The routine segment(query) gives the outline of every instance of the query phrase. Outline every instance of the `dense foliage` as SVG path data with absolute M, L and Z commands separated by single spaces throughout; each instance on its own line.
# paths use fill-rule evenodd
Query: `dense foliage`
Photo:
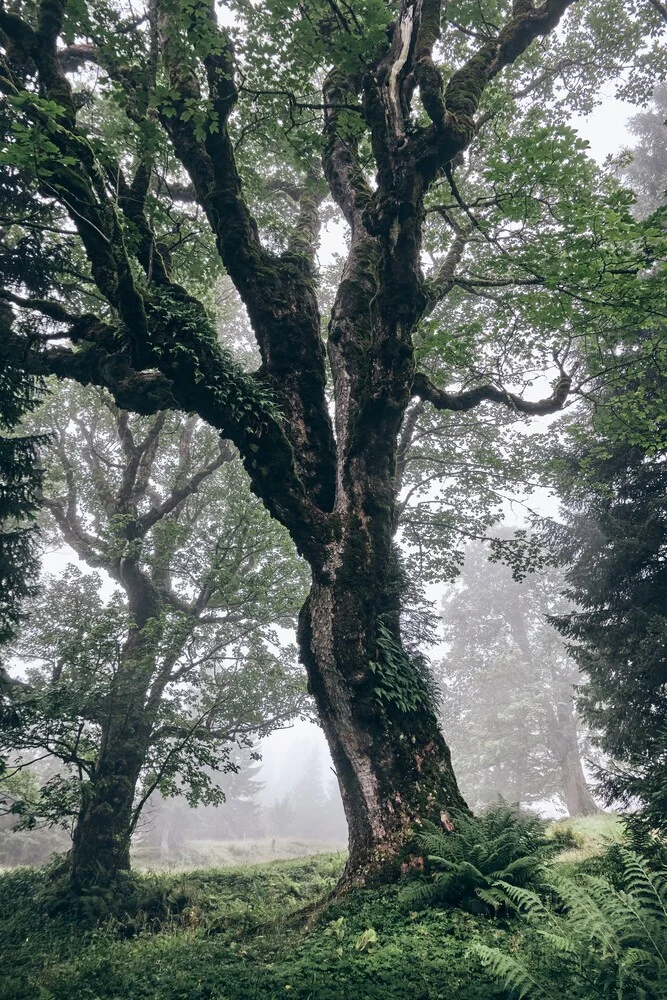
M 667 707 L 664 682 L 667 675 L 667 575 L 665 559 L 667 540 L 667 477 L 663 450 L 649 455 L 645 449 L 622 441 L 598 437 L 564 454 L 560 470 L 568 497 L 563 503 L 564 526 L 551 528 L 563 560 L 570 563 L 566 573 L 569 595 L 581 609 L 556 618 L 556 624 L 572 644 L 572 653 L 587 677 L 580 691 L 579 703 L 596 741 L 610 759 L 610 767 L 603 773 L 602 786 L 609 800 L 619 799 L 627 805 L 638 799 L 653 805 L 652 818 L 662 824 L 664 813 L 664 756 Z M 654 782 L 644 780 L 652 772 Z
M 580 874 L 576 877 L 551 874 L 551 903 L 546 905 L 536 894 L 526 890 L 514 892 L 514 899 L 528 916 L 528 926 L 538 931 L 533 940 L 527 933 L 521 941 L 527 955 L 511 954 L 477 943 L 472 950 L 507 988 L 511 996 L 534 1000 L 555 997 L 554 985 L 558 984 L 560 994 L 578 1000 L 597 998 L 601 1000 L 663 1000 L 667 995 L 667 873 L 651 871 L 641 858 L 627 850 L 616 848 L 608 863 L 611 871 L 609 876 Z
M 129 841 L 147 800 L 156 791 L 168 796 L 185 795 L 189 803 L 225 801 L 215 774 L 238 768 L 235 751 L 295 717 L 303 700 L 302 681 L 290 646 L 280 649 L 275 629 L 293 624 L 303 590 L 303 576 L 282 530 L 249 495 L 244 474 L 232 451 L 193 418 L 162 412 L 147 420 L 122 412 L 105 393 L 68 388 L 54 394 L 35 419 L 51 433 L 44 455 L 44 505 L 50 516 L 50 532 L 57 545 L 69 544 L 89 570 L 70 565 L 60 576 L 47 579 L 15 644 L 27 683 L 13 685 L 12 714 L 0 737 L 0 746 L 16 776 L 35 759 L 41 762 L 43 780 L 39 793 L 12 804 L 25 825 L 44 819 L 73 829 L 72 872 L 82 881 L 96 881 L 129 864 Z M 48 757 L 58 765 L 43 773 Z
M 513 888 L 537 888 L 544 882 L 544 863 L 556 845 L 545 837 L 546 825 L 537 815 L 523 814 L 501 801 L 477 817 L 456 814 L 450 820 L 451 831 L 434 826 L 419 833 L 417 840 L 424 851 L 428 878 L 423 882 L 416 882 L 403 891 L 402 900 L 417 907 L 429 904 L 456 905 L 473 913 L 495 914 L 513 907 Z
M 36 451 L 40 441 L 38 436 L 19 433 L 17 429 L 22 417 L 36 405 L 35 380 L 20 371 L 5 369 L 0 374 L 0 647 L 6 644 L 11 637 L 19 619 L 22 601 L 32 594 L 38 571 L 38 560 L 34 525 L 30 523 L 36 509 L 41 477 Z M 0 665 L 0 698 L 5 678 Z

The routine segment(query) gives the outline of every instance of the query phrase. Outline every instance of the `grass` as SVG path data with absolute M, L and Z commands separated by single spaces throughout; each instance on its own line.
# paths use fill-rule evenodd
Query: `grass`
M 215 840 L 187 840 L 175 851 L 171 851 L 166 859 L 154 847 L 138 845 L 132 849 L 132 865 L 136 870 L 163 871 L 183 871 L 206 868 L 213 868 L 272 861 L 301 858 L 317 854 L 343 853 L 343 844 L 306 839 L 276 837 L 227 841 Z
M 571 844 L 557 856 L 559 862 L 577 864 L 599 854 L 612 843 L 621 842 L 623 829 L 620 817 L 616 814 L 603 812 L 593 816 L 576 819 L 562 819 L 551 824 L 549 832 L 552 836 L 557 835 L 568 839 Z
M 86 929 L 64 914 L 54 915 L 49 903 L 47 869 L 18 868 L 0 875 L 0 1000 L 278 1000 L 450 1000 L 503 1000 L 509 996 L 469 953 L 473 943 L 500 948 L 509 955 L 524 947 L 531 929 L 510 919 L 475 916 L 457 909 L 412 910 L 400 900 L 398 887 L 361 891 L 326 902 L 341 872 L 344 856 L 332 853 L 296 860 L 177 872 L 137 872 L 128 879 L 128 910 L 95 929 Z M 603 848 L 606 836 L 617 836 L 614 816 L 567 822 L 578 841 L 575 850 L 587 857 Z M 559 856 L 570 862 L 571 849 Z
M 476 918 L 457 910 L 407 911 L 394 888 L 362 891 L 326 905 L 307 919 L 293 919 L 296 912 L 324 897 L 335 884 L 343 864 L 339 855 L 323 855 L 309 859 L 180 874 L 136 875 L 133 880 L 148 901 L 157 893 L 173 902 L 172 913 L 162 917 L 158 931 L 148 920 L 110 921 L 100 929 L 88 932 L 60 917 L 48 917 L 42 894 L 44 870 L 19 868 L 0 877 L 0 935 L 3 957 L 0 966 L 0 997 L 5 1000 L 243 1000 L 341 1000 L 434 1000 L 454 996 L 462 1000 L 491 1000 L 505 996 L 485 973 L 473 969 L 466 953 L 472 939 L 491 945 L 513 937 L 512 925 Z

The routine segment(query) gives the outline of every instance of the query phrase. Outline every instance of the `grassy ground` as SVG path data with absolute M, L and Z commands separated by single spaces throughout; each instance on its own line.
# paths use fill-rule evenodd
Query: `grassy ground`
M 307 922 L 288 918 L 298 910 L 326 895 L 335 883 L 341 868 L 340 856 L 321 856 L 317 858 L 175 875 L 136 876 L 146 900 L 147 921 L 143 929 L 134 922 L 111 922 L 98 931 L 82 931 L 64 917 L 47 917 L 40 896 L 45 876 L 37 869 L 17 869 L 0 877 L 0 997 L 4 1000 L 267 1000 L 284 996 L 294 1000 L 438 1000 L 455 996 L 461 1000 L 492 1000 L 503 996 L 466 953 L 471 939 L 493 943 L 513 937 L 512 924 L 475 918 L 457 910 L 410 912 L 398 901 L 396 889 L 359 892 L 342 901 L 330 903 Z M 163 920 L 159 933 L 149 927 L 151 895 L 157 888 L 171 899 L 174 913 Z
M 277 837 L 226 841 L 214 840 L 187 840 L 165 859 L 155 848 L 139 846 L 132 849 L 132 865 L 136 870 L 165 871 L 183 871 L 205 868 L 213 868 L 299 858 L 320 854 L 343 853 L 344 844 L 304 839 Z
M 43 869 L 17 868 L 0 876 L 0 1000 L 278 1000 L 451 1000 L 499 1000 L 506 997 L 469 953 L 470 944 L 477 940 L 513 953 L 525 936 L 514 921 L 471 916 L 457 909 L 411 911 L 399 900 L 396 888 L 361 891 L 342 899 L 322 904 L 339 877 L 343 862 L 342 854 L 321 854 L 313 858 L 186 872 L 139 873 L 130 879 L 131 916 L 110 920 L 97 930 L 86 930 L 66 914 L 54 915 L 44 888 L 47 882 Z M 568 824 L 582 857 L 598 852 L 617 827 L 613 818 L 599 817 Z M 319 902 L 320 906 L 308 915 L 308 906 Z
M 563 819 L 551 824 L 550 832 L 559 836 L 567 836 L 573 844 L 558 856 L 558 860 L 564 863 L 579 863 L 590 857 L 600 853 L 611 844 L 620 841 L 622 836 L 622 824 L 618 815 L 611 813 L 601 813 L 594 816 L 578 819 Z

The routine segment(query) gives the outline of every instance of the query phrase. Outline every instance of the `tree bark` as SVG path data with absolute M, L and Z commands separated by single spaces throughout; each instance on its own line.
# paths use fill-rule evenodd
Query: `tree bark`
M 401 643 L 399 619 L 401 592 L 398 564 L 391 542 L 393 510 L 391 462 L 386 482 L 373 478 L 360 462 L 353 475 L 344 478 L 351 491 L 341 490 L 341 507 L 348 507 L 334 540 L 327 545 L 325 562 L 314 571 L 311 590 L 300 616 L 298 639 L 301 655 L 335 767 L 349 829 L 349 854 L 344 883 L 357 883 L 396 875 L 401 866 L 409 863 L 411 837 L 424 820 L 450 825 L 449 809 L 468 811 L 452 770 L 450 754 L 438 724 L 427 679 L 418 665 L 410 660 Z
M 600 811 L 588 787 L 583 770 L 578 750 L 576 750 L 566 756 L 561 765 L 564 800 L 569 816 L 573 818 L 594 815 Z
M 130 848 L 134 794 L 144 759 L 131 742 L 115 732 L 113 744 L 109 746 L 106 758 L 100 762 L 93 779 L 84 786 L 83 801 L 75 826 L 70 857 L 70 881 L 75 890 L 112 884 L 118 872 L 130 870 Z
M 559 740 L 563 796 L 570 818 L 593 815 L 600 811 L 588 787 L 583 769 L 579 747 L 577 718 L 574 707 L 573 687 L 567 686 L 559 699 L 555 710 L 560 728 Z
M 149 750 L 154 718 L 145 705 L 154 670 L 156 653 L 159 644 L 155 633 L 163 607 L 156 589 L 132 559 L 120 559 L 118 575 L 127 595 L 132 621 L 107 701 L 101 727 L 100 750 L 89 781 L 82 785 L 82 802 L 73 833 L 73 842 L 70 857 L 70 877 L 73 888 L 111 884 L 119 872 L 130 868 L 130 844 L 134 823 L 133 807 L 136 787 Z

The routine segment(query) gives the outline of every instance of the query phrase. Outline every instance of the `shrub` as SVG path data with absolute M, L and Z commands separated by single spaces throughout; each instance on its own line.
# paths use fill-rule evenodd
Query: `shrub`
M 448 833 L 432 824 L 417 836 L 418 842 L 427 853 L 427 879 L 411 884 L 403 890 L 401 897 L 406 904 L 415 905 L 445 904 L 458 906 L 473 913 L 493 914 L 515 906 L 507 888 L 536 886 L 542 883 L 544 861 L 559 847 L 545 837 L 546 824 L 537 816 L 523 814 L 501 801 L 478 818 L 457 814 L 454 818 L 455 829 Z
M 571 824 L 560 822 L 552 825 L 547 834 L 548 838 L 556 844 L 559 850 L 565 850 L 580 849 L 584 847 L 585 840 L 581 833 L 575 830 Z

